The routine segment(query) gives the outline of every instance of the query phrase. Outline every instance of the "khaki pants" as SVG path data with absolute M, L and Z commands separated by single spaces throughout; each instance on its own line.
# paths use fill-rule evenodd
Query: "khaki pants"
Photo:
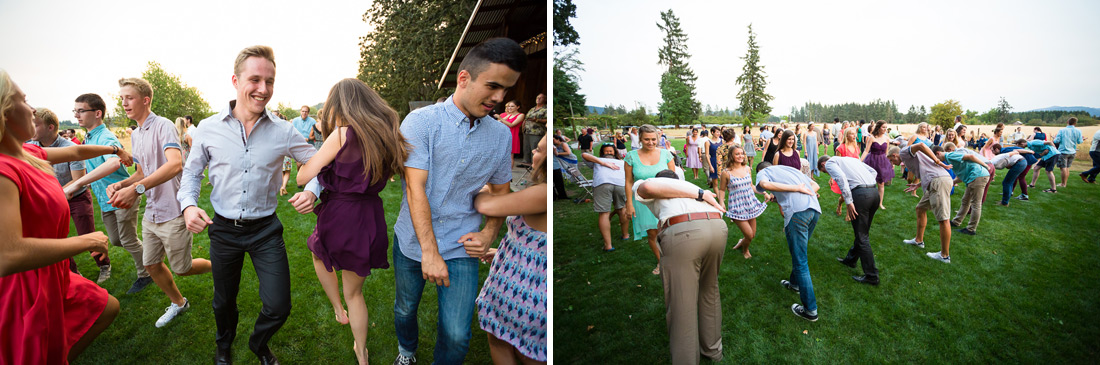
M 989 179 L 988 175 L 974 179 L 971 183 L 966 185 L 966 188 L 960 204 L 960 209 L 952 221 L 954 225 L 961 225 L 968 211 L 970 211 L 970 219 L 966 228 L 971 231 L 975 232 L 981 217 L 982 200 L 984 189 Z
M 660 264 L 666 307 L 666 319 L 670 342 L 672 364 L 699 364 L 700 353 L 716 362 L 722 359 L 721 321 L 722 317 L 718 281 L 718 274 L 723 257 L 727 239 L 727 225 L 722 219 L 711 219 L 685 222 L 667 227 L 659 233 L 658 240 L 662 254 Z
M 138 278 L 150 277 L 143 264 L 143 249 L 141 240 L 138 239 L 137 232 L 137 208 L 136 203 L 135 206 L 127 209 L 118 209 L 111 211 L 101 213 L 101 217 L 107 232 L 108 237 L 112 245 L 122 247 L 132 255 L 134 261 L 136 274 Z

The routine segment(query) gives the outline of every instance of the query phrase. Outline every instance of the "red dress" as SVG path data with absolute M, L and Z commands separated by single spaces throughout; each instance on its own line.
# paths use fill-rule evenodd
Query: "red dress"
M 512 154 L 519 154 L 523 153 L 521 145 L 521 131 L 523 127 L 523 123 L 521 123 L 513 127 L 510 127 L 512 138 Z M 518 113 L 511 115 L 502 115 L 502 118 L 509 123 L 514 123 L 520 114 Z
M 63 260 L 44 267 L 0 277 L 0 364 L 66 364 L 70 348 L 85 334 L 106 307 L 108 296 L 106 291 L 89 280 L 70 271 L 68 260 Z M 8 155 L 0 154 L 0 175 L 14 182 L 19 192 L 23 237 L 48 238 L 66 238 L 69 232 L 69 208 L 61 187 L 54 176 Z M 24 149 L 33 156 L 45 158 L 46 152 L 38 146 L 25 144 Z

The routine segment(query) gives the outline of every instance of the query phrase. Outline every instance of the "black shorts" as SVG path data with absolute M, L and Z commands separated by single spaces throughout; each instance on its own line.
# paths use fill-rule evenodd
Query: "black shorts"
M 1049 172 L 1052 172 L 1055 167 L 1060 159 L 1060 156 L 1055 156 L 1045 160 L 1041 159 L 1037 164 L 1037 166 L 1044 169 Z

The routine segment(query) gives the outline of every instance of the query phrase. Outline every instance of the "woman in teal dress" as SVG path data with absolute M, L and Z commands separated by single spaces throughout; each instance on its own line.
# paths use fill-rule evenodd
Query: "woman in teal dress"
M 648 208 L 634 199 L 632 189 L 634 181 L 652 178 L 660 171 L 666 169 L 675 170 L 672 154 L 667 150 L 658 148 L 658 133 L 656 127 L 649 125 L 642 125 L 639 130 L 642 148 L 630 151 L 624 160 L 625 164 L 626 189 L 627 201 L 632 202 L 626 206 L 628 216 L 632 216 L 634 240 L 640 239 L 643 233 L 647 236 L 650 247 L 659 262 L 660 258 L 660 252 L 657 245 L 658 220 Z M 653 271 L 653 275 L 659 275 L 660 269 L 659 265 Z

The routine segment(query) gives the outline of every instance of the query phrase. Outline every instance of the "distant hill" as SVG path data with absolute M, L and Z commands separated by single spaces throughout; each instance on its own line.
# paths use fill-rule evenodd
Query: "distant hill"
M 587 110 L 588 110 L 587 113 L 592 114 L 600 114 L 600 115 L 604 114 L 605 108 L 603 107 L 590 106 L 586 106 Z
M 1096 108 L 1076 106 L 1070 107 L 1052 106 L 1052 107 L 1030 110 L 1028 111 L 1084 111 L 1095 117 L 1100 117 L 1100 108 Z

